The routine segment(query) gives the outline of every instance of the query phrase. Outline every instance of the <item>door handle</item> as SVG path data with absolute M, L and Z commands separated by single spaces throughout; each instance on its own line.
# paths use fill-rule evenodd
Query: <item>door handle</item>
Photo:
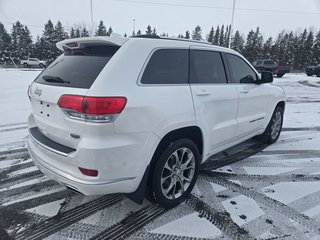
M 196 93 L 197 96 L 206 96 L 212 94 L 208 91 L 204 90 L 201 91 Z
M 240 93 L 247 94 L 249 91 L 250 90 L 241 90 Z

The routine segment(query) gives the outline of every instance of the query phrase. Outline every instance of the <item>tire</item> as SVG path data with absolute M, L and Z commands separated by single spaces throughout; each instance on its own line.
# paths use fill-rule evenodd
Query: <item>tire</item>
M 24 63 L 23 66 L 27 68 L 28 67 L 30 66 L 26 63 Z
M 320 70 L 319 70 L 316 75 L 318 77 L 320 77 Z
M 312 76 L 314 74 L 307 73 L 307 76 Z
M 277 74 L 277 77 L 280 78 L 284 76 L 284 74 Z
M 42 63 L 40 64 L 39 65 L 40 68 L 44 68 L 45 67 Z
M 283 121 L 283 117 L 284 109 L 281 107 L 276 107 L 274 111 L 270 121 L 264 133 L 254 138 L 257 140 L 263 143 L 271 144 L 275 143 L 278 139 L 280 135 L 282 127 Z
M 169 144 L 160 155 L 156 162 L 151 175 L 152 179 L 151 190 L 150 194 L 154 202 L 167 209 L 174 207 L 178 205 L 185 200 L 192 190 L 196 182 L 199 173 L 200 157 L 198 149 L 195 143 L 188 139 L 179 139 Z

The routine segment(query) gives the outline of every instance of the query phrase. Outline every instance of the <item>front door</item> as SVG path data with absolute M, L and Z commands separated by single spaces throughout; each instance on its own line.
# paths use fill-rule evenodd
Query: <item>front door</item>
M 225 54 L 228 64 L 230 71 L 232 85 L 236 86 L 239 96 L 239 104 L 237 117 L 238 125 L 235 135 L 238 138 L 244 137 L 253 133 L 254 133 L 264 127 L 268 103 L 269 101 L 269 96 L 268 87 L 264 84 L 256 84 L 257 79 L 258 77 L 256 73 L 249 65 L 249 64 L 240 57 L 236 55 L 230 54 Z
M 206 152 L 212 153 L 216 151 L 221 147 L 229 143 L 234 136 L 237 125 L 237 120 L 236 120 L 238 104 L 238 94 L 236 86 L 228 83 L 227 82 L 224 65 L 220 53 L 218 52 L 203 48 L 191 48 L 190 57 L 190 84 L 192 92 L 197 124 L 203 129 L 204 141 L 208 142 Z

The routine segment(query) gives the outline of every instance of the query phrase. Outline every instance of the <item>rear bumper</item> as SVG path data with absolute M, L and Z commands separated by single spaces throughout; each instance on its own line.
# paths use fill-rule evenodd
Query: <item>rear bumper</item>
M 136 187 L 140 182 L 137 183 L 137 178 L 135 177 L 120 178 L 116 179 L 111 179 L 106 181 L 88 180 L 84 180 L 76 177 L 68 173 L 62 171 L 47 164 L 41 158 L 41 154 L 37 153 L 37 147 L 35 141 L 34 143 L 32 139 L 28 139 L 28 150 L 33 161 L 38 168 L 43 173 L 51 179 L 56 181 L 63 185 L 75 190 L 85 195 L 97 195 L 115 193 L 129 193 L 135 191 Z
M 62 155 L 52 149 L 52 145 L 48 147 L 30 132 L 30 136 L 28 140 L 28 149 L 31 157 L 38 168 L 48 177 L 85 195 L 97 195 L 115 193 L 132 193 L 138 188 L 144 173 L 151 160 L 154 151 L 160 139 L 154 134 L 149 132 L 141 133 L 116 134 L 108 137 L 106 141 L 90 139 L 83 139 L 76 149 L 68 154 Z M 98 170 L 98 177 L 85 176 L 80 172 L 79 167 L 90 169 Z

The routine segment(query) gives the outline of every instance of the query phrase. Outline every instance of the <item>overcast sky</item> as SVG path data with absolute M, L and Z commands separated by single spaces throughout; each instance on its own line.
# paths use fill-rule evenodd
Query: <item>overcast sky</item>
M 155 28 L 159 34 L 165 32 L 171 36 L 173 35 L 184 34 L 186 30 L 192 31 L 196 25 L 200 25 L 203 30 L 203 37 L 208 33 L 211 27 L 220 24 L 230 24 L 231 20 L 233 0 L 130 0 L 93 0 L 93 11 L 94 25 L 97 26 L 99 20 L 103 20 L 106 25 L 112 27 L 115 32 L 122 34 L 126 33 L 131 34 L 133 30 L 133 19 L 135 19 L 136 27 L 136 32 L 139 28 L 144 32 L 148 24 Z M 249 30 L 260 26 L 262 32 L 265 37 L 274 36 L 282 30 L 289 30 L 300 31 L 304 28 L 313 27 L 318 30 L 320 29 L 320 0 L 236 0 L 236 6 L 234 20 L 234 29 L 239 30 L 245 37 Z M 33 36 L 41 35 L 44 25 L 50 18 L 55 24 L 59 19 L 65 27 L 69 29 L 75 24 L 84 23 L 91 27 L 90 6 L 90 0 L 0 0 L 0 21 L 5 24 L 7 31 L 11 30 L 12 22 L 18 20 L 29 27 Z

